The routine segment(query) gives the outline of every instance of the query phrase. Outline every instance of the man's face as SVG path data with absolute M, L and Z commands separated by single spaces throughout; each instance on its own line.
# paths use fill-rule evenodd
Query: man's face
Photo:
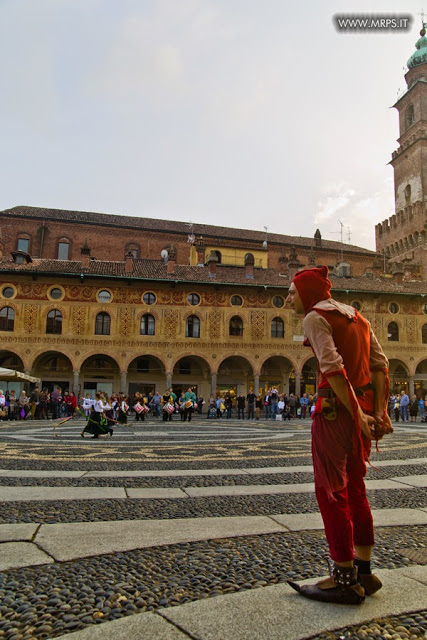
M 286 304 L 292 309 L 294 310 L 296 314 L 300 315 L 304 315 L 305 311 L 304 306 L 297 290 L 294 284 L 295 283 L 291 283 L 286 300 Z

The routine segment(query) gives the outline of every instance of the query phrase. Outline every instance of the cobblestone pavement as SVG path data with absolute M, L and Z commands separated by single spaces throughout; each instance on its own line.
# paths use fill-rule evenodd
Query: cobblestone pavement
M 103 554 L 61 562 L 49 557 L 49 563 L 6 569 L 0 576 L 0 639 L 23 640 L 49 638 L 146 611 L 159 612 L 164 609 L 217 596 L 260 589 L 292 579 L 299 580 L 324 575 L 328 553 L 322 530 L 302 530 L 206 539 Z M 249 491 L 252 485 L 302 485 L 312 482 L 309 421 L 211 421 L 197 418 L 189 424 L 154 420 L 116 428 L 113 438 L 92 439 L 79 437 L 84 422 L 75 419 L 54 430 L 51 422 L 0 423 L 0 488 L 28 487 L 99 488 L 107 492 L 110 487 L 180 489 L 196 487 L 246 487 Z M 0 506 L 0 524 L 47 526 L 63 523 L 216 518 L 226 516 L 272 516 L 279 514 L 316 514 L 317 508 L 313 493 L 280 494 L 170 498 L 134 499 L 88 498 L 2 502 Z M 411 479 L 407 488 L 373 489 L 369 494 L 373 509 L 394 509 L 427 510 L 427 487 L 422 485 L 426 472 L 427 428 L 419 424 L 398 425 L 394 435 L 380 443 L 380 452 L 372 455 L 373 468 L 368 470 L 368 480 Z M 376 528 L 375 568 L 392 569 L 427 565 L 427 524 L 409 525 L 404 523 Z M 424 609 L 392 617 L 388 616 L 314 636 L 318 640 L 337 638 L 423 638 L 427 630 L 427 603 Z M 117 472 L 117 476 L 66 477 L 63 472 Z M 11 544 L 24 544 L 18 535 L 13 543 L 0 536 L 4 556 Z M 155 475 L 166 470 L 177 470 L 176 475 Z M 47 478 L 39 472 L 50 472 Z

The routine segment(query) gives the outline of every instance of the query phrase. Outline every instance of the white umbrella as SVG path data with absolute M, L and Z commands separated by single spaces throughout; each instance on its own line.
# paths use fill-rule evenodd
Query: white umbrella
M 19 371 L 9 369 L 0 367 L 0 381 L 4 381 L 21 380 L 30 382 L 41 385 L 41 379 L 28 375 Z

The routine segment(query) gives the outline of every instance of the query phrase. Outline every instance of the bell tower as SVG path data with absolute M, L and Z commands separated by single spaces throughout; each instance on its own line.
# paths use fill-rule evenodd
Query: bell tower
M 377 251 L 387 254 L 393 272 L 393 264 L 405 266 L 408 273 L 427 280 L 427 247 L 426 243 L 427 213 L 427 47 L 426 24 L 423 24 L 419 39 L 416 43 L 416 50 L 407 62 L 408 70 L 405 76 L 407 90 L 394 105 L 399 114 L 399 146 L 392 154 L 391 164 L 394 172 L 395 214 L 376 226 Z

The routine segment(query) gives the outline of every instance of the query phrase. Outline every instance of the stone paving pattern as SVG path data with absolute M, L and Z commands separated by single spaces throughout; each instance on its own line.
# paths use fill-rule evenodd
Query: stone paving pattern
M 306 494 L 294 485 L 311 485 L 309 422 L 298 421 L 294 424 L 248 423 L 248 433 L 242 436 L 241 423 L 232 421 L 215 436 L 210 420 L 191 423 L 197 445 L 188 442 L 189 425 L 185 425 L 186 436 L 180 434 L 183 424 L 164 425 L 155 421 L 134 426 L 135 436 L 128 427 L 99 442 L 80 439 L 81 422 L 72 422 L 54 438 L 50 423 L 0 424 L 0 493 L 21 491 L 18 498 L 0 505 L 0 561 L 15 567 L 4 570 L 0 578 L 0 639 L 23 640 L 60 637 L 94 640 L 98 637 L 180 639 L 189 637 L 238 639 L 251 638 L 318 638 L 422 638 L 427 629 L 427 588 L 419 571 L 427 575 L 426 567 L 404 555 L 406 549 L 423 554 L 427 547 L 427 470 L 427 429 L 399 429 L 371 458 L 379 469 L 369 469 L 367 479 L 384 487 L 370 490 L 369 497 L 381 524 L 376 530 L 375 568 L 389 576 L 383 590 L 360 607 L 331 608 L 304 600 L 286 585 L 286 579 L 312 579 L 324 574 L 328 554 L 323 532 L 310 526 L 318 527 L 317 505 L 310 488 Z M 109 540 L 97 536 L 97 521 L 119 525 L 121 521 L 144 521 L 155 528 L 160 517 L 174 525 L 179 517 L 200 527 L 212 517 L 212 527 L 199 539 L 158 544 L 154 533 L 146 548 L 101 552 Z M 73 546 L 93 549 L 83 558 L 74 550 L 67 561 L 58 561 L 53 547 L 43 546 L 43 530 L 51 541 L 59 540 L 66 527 L 77 527 Z M 170 490 L 186 498 L 129 497 L 141 490 Z M 248 495 L 252 490 L 266 490 L 274 484 L 297 492 L 284 494 Z M 228 532 L 217 518 L 225 518 L 247 523 L 246 528 Z M 202 496 L 204 489 L 229 492 L 237 488 L 244 495 Z M 411 593 L 388 599 L 378 594 L 397 593 L 406 579 Z M 46 500 L 50 491 L 68 491 L 69 499 Z M 260 516 L 274 529 L 258 530 L 249 536 L 251 526 L 266 526 Z M 286 517 L 296 518 L 296 531 L 285 528 Z M 36 492 L 37 500 L 24 500 L 26 488 Z M 253 636 L 256 608 L 260 635 Z M 165 470 L 178 471 L 171 476 L 155 476 Z M 96 526 L 86 535 L 84 525 L 93 522 Z M 121 498 L 110 498 L 110 491 L 122 491 Z M 108 476 L 86 477 L 100 471 Z M 290 621 L 286 632 L 281 617 Z M 47 477 L 37 477 L 37 472 L 45 470 Z M 276 609 L 265 622 L 274 602 Z M 154 476 L 134 476 L 152 471 Z M 168 443 L 156 443 L 161 436 Z M 16 566 L 23 558 L 26 566 Z M 26 554 L 31 546 L 34 557 Z

